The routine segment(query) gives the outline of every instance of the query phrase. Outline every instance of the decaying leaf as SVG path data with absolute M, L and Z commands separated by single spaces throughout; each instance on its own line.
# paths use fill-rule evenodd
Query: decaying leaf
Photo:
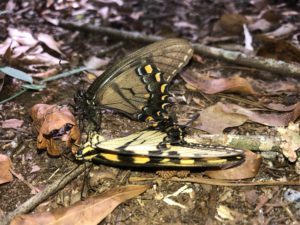
M 248 23 L 247 19 L 243 15 L 237 14 L 225 14 L 223 15 L 222 15 L 219 21 L 219 23 L 222 29 L 228 33 L 234 35 L 239 35 L 243 33 L 243 24 L 247 24 Z
M 196 128 L 206 131 L 210 133 L 221 133 L 225 128 L 230 127 L 238 126 L 242 124 L 248 120 L 269 126 L 288 126 L 289 122 L 293 122 L 299 117 L 300 113 L 300 105 L 295 106 L 291 112 L 281 113 L 264 113 L 252 111 L 248 109 L 242 107 L 235 104 L 226 104 L 220 102 L 203 110 L 200 114 Z
M 201 111 L 199 119 L 197 121 L 198 125 L 195 127 L 197 128 L 205 131 L 209 133 L 217 134 L 221 134 L 225 128 L 238 126 L 241 125 L 247 121 L 247 117 L 243 115 L 239 115 L 235 113 L 227 113 L 223 111 L 222 107 L 223 103 L 219 103 L 217 104 L 209 107 Z
M 19 68 L 33 73 L 38 72 L 44 71 L 47 67 L 60 66 L 69 62 L 61 59 L 62 53 L 59 48 L 59 44 L 50 36 L 46 34 L 39 34 L 37 39 L 29 32 L 20 30 L 15 28 L 8 28 L 9 37 L 2 43 L 0 45 L 0 56 L 2 56 L 4 62 L 8 65 L 15 68 Z M 53 51 L 58 55 L 58 59 L 44 51 L 48 50 L 42 47 L 41 43 L 48 47 L 53 53 Z
M 7 119 L 9 120 L 0 121 L 0 127 L 3 128 L 18 128 L 22 126 L 24 122 L 23 120 L 15 119 Z
M 249 151 L 245 151 L 245 162 L 238 166 L 232 168 L 221 170 L 209 170 L 205 171 L 205 175 L 209 176 L 210 178 L 219 179 L 229 179 L 234 180 L 252 178 L 256 176 L 259 170 L 262 160 L 262 159 L 261 155 L 253 153 L 254 152 Z
M 0 184 L 6 183 L 12 181 L 13 179 L 13 177 L 10 171 L 10 169 L 12 165 L 12 163 L 9 157 L 5 155 L 1 154 L 0 155 Z
M 182 73 L 182 77 L 185 81 L 189 85 L 207 94 L 214 94 L 222 92 L 230 92 L 235 93 L 246 94 L 257 95 L 256 91 L 252 88 L 251 84 L 247 81 L 248 80 L 237 75 L 232 77 L 226 78 L 216 79 L 206 78 L 200 75 L 201 74 Z
M 295 46 L 289 42 L 281 39 L 277 39 L 263 35 L 260 35 L 258 39 L 262 42 L 263 46 L 258 49 L 257 55 L 278 60 L 281 60 L 287 62 L 295 62 L 300 63 L 300 49 Z
M 77 125 L 74 117 L 67 107 L 64 106 L 62 107 L 55 105 L 41 104 L 37 104 L 32 107 L 31 111 L 31 115 L 33 122 L 35 128 L 38 133 L 37 144 L 37 149 L 46 149 L 49 154 L 53 156 L 57 156 L 61 154 L 63 146 L 62 143 L 67 147 L 72 149 L 72 153 L 76 153 L 79 148 L 75 145 L 79 145 L 80 141 L 80 131 Z
M 283 149 L 283 154 L 292 162 L 296 161 L 297 157 L 297 155 L 296 151 L 300 149 L 300 131 L 299 124 L 297 123 L 290 123 L 288 127 L 286 128 L 278 128 L 277 130 L 279 133 L 282 140 L 283 140 L 280 147 Z
M 116 188 L 110 191 L 104 193 L 98 196 L 91 197 L 83 201 L 78 202 L 71 206 L 67 208 L 59 208 L 54 210 L 50 212 L 46 212 L 19 216 L 15 217 L 11 223 L 11 225 L 35 225 L 54 224 L 58 225 L 77 224 L 90 224 L 88 225 L 98 224 L 120 204 L 125 201 L 139 195 L 149 188 L 148 186 L 144 185 L 130 185 L 124 187 Z

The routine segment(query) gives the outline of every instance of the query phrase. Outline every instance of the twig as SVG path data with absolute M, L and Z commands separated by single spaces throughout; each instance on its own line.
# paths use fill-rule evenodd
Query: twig
M 108 53 L 116 50 L 117 49 L 121 48 L 124 44 L 124 42 L 120 41 L 122 42 L 119 42 L 107 48 L 100 51 L 95 55 L 98 57 L 102 57 Z
M 186 138 L 187 141 L 195 142 L 195 138 L 197 142 L 197 143 L 204 144 L 219 145 L 223 145 L 238 148 L 251 150 L 256 151 L 276 151 L 280 152 L 281 147 L 280 146 L 283 140 L 279 137 L 259 135 L 241 135 L 221 134 L 204 134 L 200 135 L 194 136 L 190 138 Z
M 42 191 L 32 197 L 22 204 L 17 208 L 13 211 L 9 213 L 6 217 L 5 216 L 1 222 L 0 220 L 0 225 L 6 225 L 16 216 L 22 214 L 27 213 L 31 211 L 37 206 L 44 201 L 49 197 L 58 191 L 63 188 L 71 181 L 75 178 L 79 176 L 87 167 L 84 165 L 80 165 L 73 170 L 67 174 L 58 179 L 54 182 L 48 186 Z M 88 166 L 89 167 L 93 164 L 89 163 Z
M 196 53 L 223 60 L 233 63 L 264 70 L 280 74 L 284 76 L 293 76 L 300 77 L 300 67 L 296 65 L 277 60 L 270 59 L 261 57 L 250 57 L 242 53 L 207 46 L 199 44 L 193 44 Z M 81 25 L 77 23 L 64 21 L 60 21 L 60 26 L 72 30 L 77 30 L 107 35 L 120 39 L 125 40 L 137 41 L 148 42 L 152 42 L 164 39 L 163 37 L 151 35 L 145 35 L 138 32 L 132 32 L 105 27 L 98 27 L 86 24 L 85 25 Z
M 156 178 L 136 177 L 130 177 L 129 181 L 132 182 L 152 181 L 153 180 L 164 180 L 169 181 L 186 182 L 197 183 L 210 185 L 223 186 L 243 187 L 244 186 L 296 186 L 300 186 L 300 180 L 296 181 L 278 181 L 274 180 L 260 181 L 233 181 L 229 181 L 217 179 L 212 179 L 200 177 L 182 178 L 174 178 L 168 179 Z

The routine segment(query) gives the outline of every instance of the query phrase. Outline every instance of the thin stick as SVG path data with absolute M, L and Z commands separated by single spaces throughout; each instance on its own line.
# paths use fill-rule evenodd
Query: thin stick
M 300 77 L 300 67 L 296 65 L 282 61 L 278 60 L 270 59 L 262 57 L 250 57 L 240 52 L 230 51 L 213 47 L 203 45 L 199 44 L 193 44 L 194 49 L 196 54 L 202 54 L 214 58 L 220 59 L 229 62 L 249 67 L 268 71 L 283 75 L 284 77 L 291 76 Z M 93 26 L 88 24 L 82 25 L 77 23 L 64 21 L 60 21 L 60 26 L 72 30 L 77 30 L 107 35 L 116 38 L 124 40 L 138 41 L 147 42 L 152 42 L 164 39 L 163 37 L 159 36 L 149 35 L 145 35 L 141 33 L 137 32 L 132 32 L 105 27 Z
M 2 221 L 0 221 L 0 225 L 6 225 L 16 216 L 22 214 L 27 213 L 31 211 L 41 203 L 47 199 L 52 195 L 63 188 L 71 181 L 78 176 L 87 168 L 82 164 L 60 178 L 58 179 L 48 186 L 42 191 L 38 193 L 32 197 L 22 204 L 12 212 L 8 213 L 8 215 L 4 217 Z M 88 166 L 89 167 L 93 164 L 89 163 Z

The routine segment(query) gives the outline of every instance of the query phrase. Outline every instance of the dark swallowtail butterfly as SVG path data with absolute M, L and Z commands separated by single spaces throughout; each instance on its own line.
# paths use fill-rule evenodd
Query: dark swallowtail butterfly
M 181 69 L 188 63 L 193 53 L 192 47 L 186 40 L 180 39 L 168 39 L 156 42 L 138 50 L 130 54 L 118 63 L 108 69 L 94 81 L 85 93 L 80 92 L 75 99 L 76 102 L 80 101 L 84 108 L 101 107 L 115 110 L 122 113 L 135 120 L 144 121 L 156 120 L 157 121 L 163 119 L 163 114 L 169 101 L 168 83 L 177 73 Z

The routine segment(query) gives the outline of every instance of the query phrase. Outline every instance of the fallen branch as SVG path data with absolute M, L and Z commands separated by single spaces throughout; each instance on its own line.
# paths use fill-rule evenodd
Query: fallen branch
M 245 149 L 255 151 L 261 151 L 265 152 L 270 151 L 276 151 L 282 153 L 281 148 L 281 144 L 284 140 L 278 136 L 252 135 L 242 135 L 220 134 L 202 134 L 200 135 L 194 135 L 196 136 L 186 138 L 187 141 L 193 142 L 198 141 L 196 142 L 201 144 L 218 145 L 223 145 L 232 147 L 237 148 Z
M 224 60 L 228 62 L 238 64 L 249 67 L 255 68 L 272 72 L 280 74 L 284 76 L 291 76 L 300 77 L 300 67 L 296 65 L 277 60 L 270 59 L 261 57 L 251 57 L 239 52 L 230 51 L 213 47 L 211 47 L 199 44 L 193 44 L 196 53 L 219 59 Z M 72 22 L 60 21 L 60 26 L 71 30 L 78 30 L 88 32 L 96 33 L 110 36 L 118 39 L 135 41 L 148 42 L 153 42 L 164 39 L 163 37 L 159 36 L 149 35 L 145 35 L 138 32 L 133 32 L 115 29 L 107 27 L 98 27 L 86 24 L 82 25 Z
M 67 174 L 58 179 L 54 182 L 48 186 L 42 191 L 38 193 L 26 201 L 13 211 L 11 212 L 0 221 L 0 225 L 7 225 L 14 217 L 18 215 L 27 213 L 31 211 L 41 203 L 47 199 L 52 195 L 58 191 L 63 188 L 71 181 L 75 178 L 77 177 L 89 167 L 93 164 L 89 163 L 86 165 L 82 164 Z

